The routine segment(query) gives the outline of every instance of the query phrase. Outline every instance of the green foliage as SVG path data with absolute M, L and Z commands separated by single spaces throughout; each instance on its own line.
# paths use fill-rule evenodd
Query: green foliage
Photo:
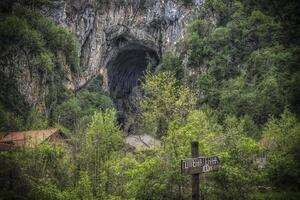
M 86 139 L 86 148 L 99 148 L 99 151 L 100 155 L 98 155 L 102 159 L 106 159 L 105 157 L 101 156 L 101 154 L 108 156 L 109 156 L 110 152 L 112 152 L 118 149 L 120 144 L 121 138 L 121 133 L 119 129 L 116 124 L 116 112 L 113 110 L 107 110 L 102 112 L 96 113 L 94 114 L 93 119 L 89 126 L 87 130 Z M 92 153 L 92 150 L 88 152 Z
M 26 124 L 25 127 L 23 127 L 23 130 L 36 130 L 46 129 L 48 126 L 48 121 L 46 116 L 40 112 L 34 110 L 30 112 L 29 115 L 26 120 Z M 22 129 L 18 129 L 21 130 L 22 130 Z
M 56 187 L 58 186 L 51 182 L 41 185 L 40 183 L 36 184 L 33 184 L 32 187 L 33 187 L 29 195 L 29 198 L 33 200 L 45 199 L 50 200 L 69 200 L 74 199 L 74 198 L 71 192 L 67 191 L 63 191 L 63 192 L 58 188 Z
M 51 146 L 44 144 L 35 148 L 12 152 L 0 152 L 1 160 L 1 188 L 0 193 L 5 195 L 5 199 L 13 199 L 17 198 L 24 199 L 71 199 L 73 198 L 67 198 L 70 194 L 67 187 L 71 185 L 70 178 L 71 177 L 68 171 L 69 159 L 61 148 L 54 148 Z M 10 174 L 16 174 L 13 176 Z
M 7 52 L 7 53 L 12 50 L 14 50 L 19 47 L 22 48 L 27 48 L 30 50 L 34 51 L 34 50 L 42 48 L 43 44 L 39 34 L 36 30 L 32 30 L 28 24 L 27 21 L 16 16 L 10 16 L 8 17 L 7 17 L 1 22 L 0 27 L 1 47 L 1 51 L 3 52 Z
M 77 127 L 77 125 L 79 122 L 81 114 L 81 106 L 78 99 L 76 98 L 72 98 L 64 102 L 56 108 L 55 117 L 56 119 L 57 117 L 57 123 L 63 124 L 66 127 L 70 129 L 73 128 L 73 129 Z
M 284 199 L 295 200 L 299 199 L 300 195 L 299 192 L 295 191 L 283 190 L 285 191 L 280 191 L 264 192 L 256 193 L 251 196 L 251 199 L 260 200 L 282 200 Z
M 282 199 L 293 198 L 299 195 L 297 191 L 299 187 L 299 164 L 297 150 L 300 142 L 299 137 L 298 118 L 283 110 L 290 108 L 293 113 L 299 116 L 298 103 L 295 103 L 296 93 L 295 85 L 299 85 L 299 68 L 294 65 L 300 57 L 296 53 L 298 48 L 297 43 L 287 45 L 286 41 L 297 41 L 291 38 L 292 33 L 282 28 L 288 25 L 289 21 L 282 21 L 284 15 L 278 6 L 276 12 L 273 8 L 281 4 L 286 9 L 281 2 L 269 2 L 269 5 L 256 1 L 238 1 L 234 0 L 224 1 L 209 0 L 205 2 L 204 7 L 218 17 L 216 22 L 209 21 L 207 17 L 201 20 L 195 20 L 190 25 L 186 40 L 188 56 L 189 56 L 188 65 L 193 74 L 189 78 L 189 83 L 197 95 L 200 105 L 206 104 L 220 112 L 217 117 L 225 129 L 222 137 L 225 141 L 226 146 L 216 148 L 223 152 L 220 156 L 225 160 L 216 177 L 218 181 L 217 184 L 208 182 L 208 188 L 213 185 L 215 199 L 225 199 L 251 198 L 256 199 Z M 268 154 L 266 171 L 258 173 L 249 162 L 244 159 L 260 151 L 256 142 L 248 137 L 259 139 L 263 133 L 262 143 Z M 266 192 L 254 192 L 254 183 L 277 188 Z M 289 6 L 298 4 L 294 2 L 287 2 Z M 257 196 L 248 194 L 253 191 Z M 217 135 L 212 138 L 217 140 Z
M 92 86 L 92 90 L 88 88 L 81 91 L 79 91 L 76 95 L 72 95 L 66 100 L 61 104 L 56 107 L 54 113 L 54 119 L 55 123 L 61 124 L 70 130 L 74 130 L 79 129 L 84 130 L 87 126 L 83 124 L 88 124 L 91 119 L 91 116 L 95 113 L 93 112 L 103 111 L 114 108 L 112 100 L 106 95 L 103 92 L 100 88 L 93 88 L 95 86 Z
M 222 114 L 221 118 L 224 119 L 227 114 L 233 114 L 239 117 L 248 116 L 254 121 L 256 125 L 260 126 L 266 122 L 270 115 L 279 116 L 286 106 L 292 106 L 296 109 L 298 108 L 294 100 L 295 93 L 291 90 L 295 82 L 291 83 L 290 78 L 294 73 L 298 74 L 299 70 L 293 67 L 296 57 L 293 53 L 293 48 L 287 48 L 280 44 L 281 25 L 273 17 L 269 16 L 258 10 L 247 7 L 247 10 L 242 3 L 238 1 L 230 1 L 232 4 L 226 4 L 225 1 L 207 1 L 205 5 L 209 9 L 218 13 L 221 17 L 217 26 L 207 20 L 196 20 L 190 24 L 189 31 L 186 40 L 189 59 L 188 64 L 190 68 L 199 72 L 190 78 L 190 84 L 198 95 L 201 104 L 205 103 L 214 108 L 220 110 Z M 292 73 L 290 69 L 294 69 Z
M 175 76 L 178 81 L 182 80 L 184 76 L 184 73 L 182 65 L 181 60 L 178 55 L 175 54 L 171 52 L 165 52 L 162 59 L 162 67 L 161 71 L 170 71 L 175 73 Z
M 49 73 L 53 71 L 54 64 L 53 63 L 52 58 L 52 54 L 50 53 L 43 53 L 39 55 L 35 58 L 34 59 L 33 64 L 35 67 L 39 69 L 39 73 L 43 74 L 44 73 Z
M 4 21 L 0 23 L 1 52 L 5 52 L 5 57 L 13 56 L 16 50 L 24 50 L 26 57 L 33 56 L 33 62 L 27 64 L 34 64 L 39 70 L 43 71 L 47 70 L 52 72 L 53 64 L 58 61 L 52 54 L 57 56 L 63 52 L 66 58 L 66 64 L 70 65 L 71 71 L 76 72 L 78 69 L 79 60 L 75 40 L 73 36 L 62 27 L 54 24 L 49 21 L 38 14 L 32 12 L 23 8 L 17 7 L 16 10 L 16 15 L 4 17 Z
M 0 106 L 0 132 L 16 131 L 23 130 L 34 130 L 43 129 L 48 127 L 48 121 L 45 115 L 35 110 L 33 110 L 27 113 L 28 115 L 25 120 L 23 117 L 22 117 L 12 112 L 8 111 L 4 107 L 1 103 Z
M 93 200 L 92 189 L 92 183 L 88 174 L 89 173 L 85 171 L 81 171 L 79 177 L 80 177 L 79 180 L 77 188 L 76 188 L 78 199 L 83 200 Z
M 108 185 L 110 185 L 110 178 L 108 160 L 110 160 L 114 154 L 114 153 L 119 151 L 121 147 L 121 142 L 122 138 L 121 133 L 119 129 L 116 125 L 116 112 L 113 110 L 106 110 L 106 111 L 95 113 L 85 135 L 83 149 L 81 155 L 81 160 L 83 169 L 87 170 L 91 179 L 92 185 L 92 190 L 94 195 L 98 198 L 103 199 L 107 195 L 108 191 Z
M 300 139 L 300 124 L 294 115 L 287 111 L 282 114 L 280 119 L 270 119 L 266 125 L 263 132 L 263 142 L 265 147 L 269 152 L 270 158 L 268 168 L 269 178 L 271 179 L 272 183 L 281 188 L 290 187 L 296 187 L 292 189 L 299 188 L 300 182 L 300 173 L 299 169 L 300 165 L 299 145 Z
M 74 36 L 63 27 L 55 24 L 51 22 L 40 14 L 39 10 L 42 6 L 47 6 L 50 2 L 46 0 L 42 0 L 30 1 L 14 1 L 10 2 L 5 14 L 1 15 L 0 30 L 0 41 L 1 63 L 2 69 L 0 82 L 1 88 L 1 94 L 0 98 L 1 104 L 4 104 L 8 112 L 14 115 L 20 115 L 23 121 L 26 121 L 26 117 L 32 108 L 25 104 L 24 98 L 16 88 L 15 90 L 15 85 L 21 85 L 20 81 L 20 76 L 28 71 L 32 80 L 36 81 L 36 84 L 46 84 L 48 91 L 46 99 L 46 109 L 51 117 L 54 102 L 60 103 L 62 97 L 65 90 L 64 82 L 68 68 L 74 76 L 79 70 L 79 58 L 77 50 L 77 45 Z M 4 73 L 5 72 L 10 72 L 10 74 Z M 52 122 L 51 118 L 48 122 Z
M 271 48 L 254 51 L 251 55 L 248 62 L 246 71 L 242 71 L 240 76 L 236 78 L 228 80 L 224 85 L 224 88 L 220 92 L 220 106 L 224 111 L 226 113 L 236 114 L 238 116 L 250 115 L 253 120 L 258 124 L 262 124 L 268 119 L 269 115 L 273 115 L 278 116 L 283 110 L 286 105 L 288 105 L 288 100 L 290 93 L 288 93 L 289 84 L 286 80 L 288 73 L 282 66 L 287 66 L 291 59 L 291 55 L 289 52 L 285 52 L 279 47 L 275 48 Z
M 220 125 L 217 121 L 217 114 L 209 108 L 203 108 L 203 110 L 190 112 L 185 124 L 181 128 L 178 122 L 170 126 L 167 136 L 164 139 L 166 147 L 166 151 L 171 157 L 169 158 L 177 160 L 173 163 L 180 163 L 180 160 L 189 156 L 190 152 L 190 141 L 199 141 L 199 148 L 202 156 L 216 155 L 222 160 L 222 165 L 219 171 L 215 174 L 207 174 L 211 178 L 203 180 L 206 182 L 201 185 L 202 195 L 207 199 L 239 199 L 239 195 L 241 199 L 246 198 L 252 191 L 251 187 L 253 182 L 259 180 L 256 169 L 252 164 L 252 156 L 260 151 L 257 143 L 246 135 L 244 128 L 244 121 L 240 121 L 233 117 L 228 117 L 224 126 Z M 174 168 L 174 176 L 181 177 L 178 167 Z M 241 197 L 240 194 L 246 195 Z
M 165 199 L 176 195 L 168 193 L 168 180 L 167 173 L 163 173 L 167 169 L 165 164 L 160 157 L 156 156 L 157 157 L 147 158 L 144 162 L 136 164 L 135 168 L 128 170 L 128 175 L 132 178 L 130 183 L 129 191 L 133 194 L 133 198 L 140 199 Z M 162 173 L 157 173 L 161 171 Z
M 44 18 L 39 17 L 37 18 L 33 18 L 33 20 L 29 22 L 31 23 L 34 28 L 35 26 L 37 30 L 41 32 L 44 38 L 46 44 L 49 49 L 56 54 L 61 54 L 62 51 L 66 58 L 66 63 L 70 65 L 70 67 L 71 71 L 75 73 L 78 71 L 79 67 L 79 59 L 78 55 L 77 48 L 74 36 L 64 28 L 61 26 L 56 25 L 50 22 Z M 28 16 L 28 18 L 32 19 L 32 16 Z
M 179 87 L 175 75 L 171 72 L 167 71 L 156 74 L 154 74 L 148 71 L 146 74 L 145 81 L 141 87 L 144 93 L 144 97 L 141 99 L 140 104 L 142 117 L 145 123 L 144 127 L 149 134 L 155 134 L 159 137 L 163 136 L 167 128 L 169 122 L 177 116 L 183 119 L 187 114 L 189 109 L 193 107 L 195 103 L 195 100 L 193 95 L 189 89 L 185 87 Z
M 0 131 L 3 132 L 11 130 L 19 130 L 23 127 L 24 123 L 24 121 L 22 118 L 11 112 L 6 111 L 3 106 L 4 105 L 0 104 Z
M 189 59 L 188 62 L 189 66 L 194 67 L 196 67 L 202 65 L 206 56 L 208 52 L 206 45 L 205 47 L 205 42 L 206 42 L 204 38 L 210 33 L 210 29 L 209 24 L 202 20 L 194 20 L 189 26 L 189 31 L 187 41 Z
M 0 72 L 0 78 L 1 82 L 0 87 L 0 104 L 1 110 L 6 110 L 4 111 L 10 112 L 14 115 L 18 116 L 23 117 L 27 114 L 30 108 L 28 104 L 24 99 L 24 97 L 20 92 L 16 83 L 13 79 L 10 79 L 7 75 L 2 72 Z

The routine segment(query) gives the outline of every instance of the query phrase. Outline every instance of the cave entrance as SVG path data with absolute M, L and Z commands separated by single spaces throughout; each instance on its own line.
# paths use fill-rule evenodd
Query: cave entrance
M 111 96 L 115 104 L 118 111 L 118 115 L 117 118 L 119 123 L 126 129 L 126 124 L 130 120 L 127 118 L 132 118 L 135 113 L 136 109 L 136 105 L 131 101 L 132 97 L 138 95 L 136 91 L 137 86 L 139 85 L 143 78 L 144 73 L 147 67 L 154 69 L 157 65 L 159 61 L 159 58 L 155 50 L 140 44 L 131 44 L 119 50 L 117 54 L 114 57 L 108 64 L 107 70 L 108 80 L 108 88 Z

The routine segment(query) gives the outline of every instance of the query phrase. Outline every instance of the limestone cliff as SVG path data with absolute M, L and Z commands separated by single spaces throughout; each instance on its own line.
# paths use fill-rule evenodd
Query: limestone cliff
M 172 0 L 112 0 L 108 1 L 102 0 L 59 0 L 53 2 L 53 6 L 48 14 L 51 19 L 56 23 L 64 25 L 74 33 L 78 39 L 80 52 L 81 64 L 83 71 L 79 78 L 74 81 L 76 87 L 81 87 L 90 79 L 100 73 L 103 77 L 105 81 L 106 87 L 109 87 L 107 71 L 111 63 L 119 53 L 127 49 L 143 48 L 153 50 L 159 58 L 162 52 L 167 48 L 175 45 L 183 36 L 187 24 L 190 19 L 195 16 L 202 3 L 201 1 L 197 0 L 192 8 L 185 8 L 180 1 Z
M 76 89 L 83 86 L 91 79 L 96 76 L 100 75 L 103 80 L 103 86 L 112 96 L 118 108 L 126 106 L 126 99 L 142 75 L 147 66 L 149 57 L 154 61 L 153 66 L 158 64 L 163 51 L 167 49 L 174 49 L 177 43 L 182 39 L 189 21 L 199 13 L 203 1 L 194 1 L 193 6 L 189 7 L 184 6 L 181 1 L 171 0 L 128 0 L 96 1 L 94 0 L 84 1 L 60 0 L 54 2 L 49 16 L 54 22 L 64 25 L 74 33 L 78 39 L 80 54 L 82 72 L 79 77 L 72 81 Z
M 202 0 L 194 0 L 193 4 L 187 7 L 179 0 L 53 0 L 50 5 L 43 7 L 43 15 L 55 23 L 63 26 L 72 32 L 76 37 L 78 41 L 78 49 L 80 57 L 80 72 L 75 76 L 70 73 L 64 81 L 66 87 L 73 90 L 79 89 L 96 76 L 100 76 L 103 80 L 103 88 L 110 93 L 118 109 L 124 107 L 129 96 L 133 89 L 138 83 L 143 73 L 150 61 L 153 67 L 157 66 L 164 50 L 174 50 L 176 46 L 183 38 L 188 22 L 200 13 L 202 4 Z M 21 71 L 20 79 L 22 83 L 19 87 L 20 92 L 26 96 L 26 99 L 30 105 L 44 105 L 44 100 L 47 93 L 47 88 L 41 81 L 37 82 L 30 78 L 29 71 L 25 69 Z

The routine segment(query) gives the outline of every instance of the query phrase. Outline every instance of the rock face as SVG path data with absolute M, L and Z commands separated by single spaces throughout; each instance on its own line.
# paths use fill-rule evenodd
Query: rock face
M 84 71 L 79 78 L 75 81 L 76 87 L 80 87 L 85 84 L 87 80 L 100 73 L 104 77 L 105 88 L 109 90 L 109 79 L 108 74 L 109 69 L 113 64 L 115 59 L 125 51 L 142 51 L 149 52 L 151 55 L 156 54 L 156 58 L 159 58 L 164 50 L 168 47 L 174 46 L 183 36 L 187 22 L 194 16 L 197 7 L 201 7 L 202 1 L 196 0 L 193 9 L 184 7 L 178 0 L 97 0 L 59 0 L 53 2 L 53 7 L 49 17 L 56 23 L 64 25 L 74 33 L 78 39 L 81 62 L 81 66 Z
M 165 49 L 173 49 L 176 45 L 183 37 L 188 21 L 192 19 L 197 13 L 203 2 L 199 0 L 194 1 L 193 6 L 188 8 L 182 5 L 182 1 L 170 0 L 68 0 L 59 0 L 53 2 L 53 7 L 49 16 L 54 22 L 64 25 L 74 33 L 78 39 L 81 62 L 81 67 L 83 71 L 77 79 L 73 80 L 76 89 L 85 85 L 85 83 L 94 77 L 100 75 L 104 83 L 103 88 L 110 93 L 118 109 L 121 113 L 126 112 L 128 106 L 128 99 L 133 89 L 138 83 L 149 63 L 153 67 L 157 66 L 161 57 L 162 53 Z
M 163 52 L 167 49 L 173 49 L 176 45 L 183 37 L 187 24 L 192 18 L 196 16 L 202 4 L 202 0 L 194 0 L 193 6 L 187 7 L 183 6 L 182 1 L 178 0 L 52 0 L 51 8 L 45 9 L 45 16 L 55 23 L 62 25 L 75 34 L 78 40 L 81 72 L 77 77 L 69 77 L 65 85 L 70 89 L 76 90 L 81 88 L 89 81 L 97 76 L 101 76 L 103 80 L 103 88 L 110 93 L 119 111 L 124 111 L 128 105 L 128 98 L 134 88 L 142 77 L 144 70 L 148 67 L 154 67 L 158 65 Z M 29 97 L 31 105 L 35 105 L 39 94 L 29 90 L 25 90 L 20 92 Z
M 161 141 L 157 139 L 152 136 L 145 134 L 143 135 L 130 135 L 125 138 L 125 143 L 134 151 L 142 151 L 150 149 L 154 149 L 155 148 L 160 147 L 162 142 Z

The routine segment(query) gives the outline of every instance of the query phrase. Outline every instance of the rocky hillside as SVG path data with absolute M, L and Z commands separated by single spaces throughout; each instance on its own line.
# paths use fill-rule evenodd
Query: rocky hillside
M 42 4 L 40 13 L 45 17 L 57 25 L 65 28 L 71 32 L 75 37 L 75 43 L 79 58 L 79 66 L 77 71 L 75 72 L 67 61 L 62 62 L 64 76 L 57 78 L 61 82 L 60 86 L 57 85 L 55 80 L 49 81 L 39 75 L 35 76 L 30 63 L 26 63 L 25 57 L 18 54 L 15 62 L 22 62 L 23 64 L 17 66 L 18 74 L 14 73 L 15 67 L 2 67 L 3 76 L 7 78 L 14 76 L 14 85 L 24 100 L 24 103 L 31 107 L 36 107 L 40 110 L 48 111 L 56 99 L 49 100 L 50 93 L 60 93 L 51 91 L 50 83 L 54 81 L 53 87 L 61 87 L 71 90 L 76 91 L 83 87 L 90 81 L 99 75 L 103 82 L 103 89 L 109 92 L 121 114 L 121 118 L 130 106 L 128 99 L 133 89 L 137 84 L 148 64 L 151 59 L 152 67 L 156 67 L 160 62 L 163 52 L 167 49 L 172 49 L 176 48 L 182 39 L 189 21 L 200 14 L 203 2 L 198 0 L 189 5 L 185 5 L 183 1 L 169 0 L 127 0 L 121 1 L 117 0 L 111 1 L 92 0 L 86 1 L 56 0 Z M 23 4 L 16 1 L 6 4 L 10 6 L 10 11 L 17 12 L 19 8 Z M 2 53 L 2 62 L 3 66 L 8 65 L 7 61 L 4 61 L 8 56 Z

